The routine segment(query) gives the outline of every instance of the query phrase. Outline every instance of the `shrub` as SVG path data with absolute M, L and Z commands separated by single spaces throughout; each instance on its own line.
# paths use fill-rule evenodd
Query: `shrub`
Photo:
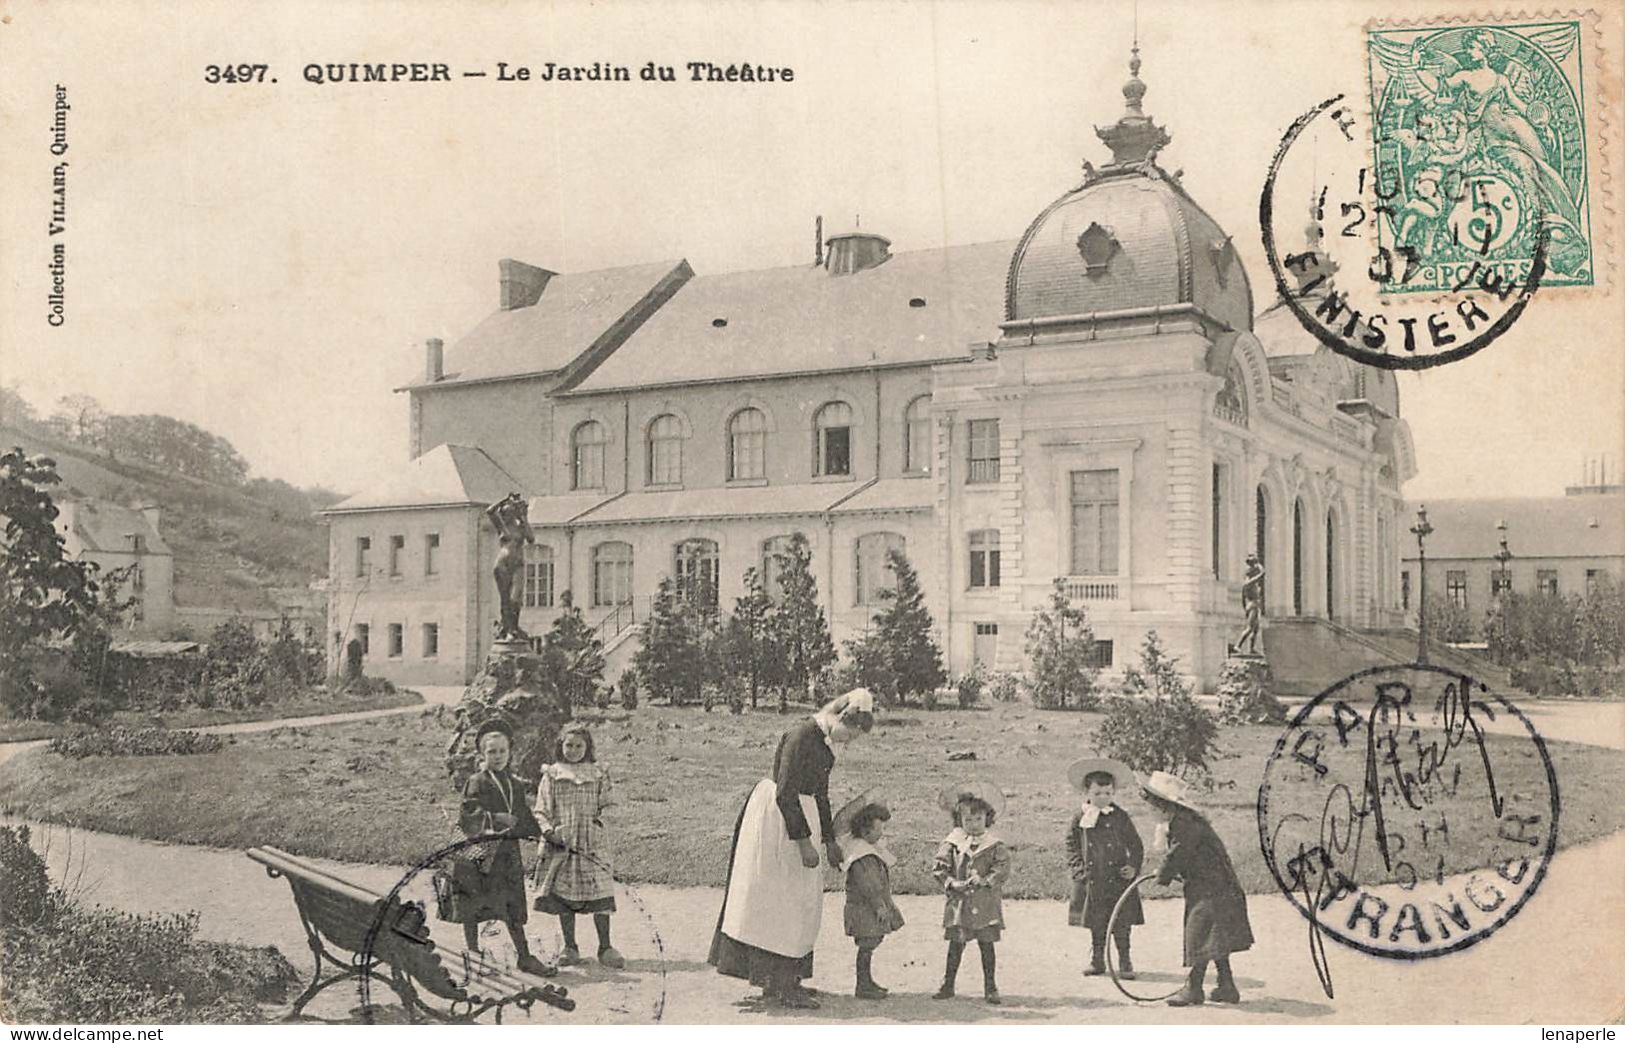
M 629 711 L 637 709 L 639 700 L 638 695 L 638 676 L 635 668 L 627 668 L 620 676 L 617 683 L 617 687 L 622 708 Z
M 0 827 L 0 932 L 9 931 L 13 926 L 24 927 L 42 922 L 52 911 L 53 900 L 44 860 L 31 848 L 29 827 L 25 825 L 18 827 Z
M 1032 665 L 1030 689 L 1034 704 L 1042 708 L 1068 709 L 1092 709 L 1098 706 L 1095 684 L 1099 672 L 1095 662 L 1095 639 L 1083 607 L 1072 605 L 1064 580 L 1058 577 L 1054 581 L 1049 607 L 1036 613 L 1026 632 L 1026 651 Z
M 962 710 L 976 705 L 987 686 L 987 679 L 985 671 L 981 664 L 977 663 L 970 672 L 961 675 L 956 684 L 958 703 Z
M 1178 775 L 1205 774 L 1214 751 L 1218 728 L 1214 716 L 1193 700 L 1190 686 L 1177 672 L 1177 659 L 1167 655 L 1155 630 L 1149 632 L 1142 646 L 1139 666 L 1124 669 L 1123 693 L 1108 699 L 1105 717 L 1093 735 L 1094 746 L 1107 755 L 1123 761 L 1138 772 L 1165 771 Z
M 173 730 L 154 727 L 138 728 L 116 726 L 68 736 L 60 736 L 51 740 L 48 749 L 58 755 L 78 759 L 96 756 L 144 756 L 200 754 L 217 752 L 225 746 L 224 740 L 217 735 L 188 730 Z
M 1013 702 L 1019 700 L 1023 693 L 1024 681 L 1021 675 L 1009 672 L 994 672 L 989 681 L 988 690 L 994 702 Z

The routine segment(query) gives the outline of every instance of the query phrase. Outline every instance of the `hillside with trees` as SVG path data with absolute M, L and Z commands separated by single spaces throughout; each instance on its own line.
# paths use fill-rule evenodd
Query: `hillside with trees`
M 304 490 L 278 479 L 250 478 L 248 463 L 227 440 L 187 422 L 166 416 L 109 414 L 90 395 L 64 395 L 53 414 L 43 417 L 12 388 L 0 388 L 0 447 L 20 446 L 28 455 L 41 454 L 55 458 L 62 481 L 52 495 L 93 499 L 127 505 L 152 504 L 161 508 L 160 532 L 175 554 L 175 601 L 181 605 L 248 611 L 267 604 L 267 590 L 279 587 L 304 588 L 327 573 L 327 532 L 313 512 L 340 499 L 340 494 L 320 489 Z

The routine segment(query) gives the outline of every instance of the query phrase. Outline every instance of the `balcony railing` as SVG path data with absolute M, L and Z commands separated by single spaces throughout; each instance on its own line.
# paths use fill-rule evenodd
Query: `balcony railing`
M 1069 599 L 1081 601 L 1116 601 L 1121 599 L 1122 582 L 1119 578 L 1101 577 L 1073 577 L 1064 581 Z

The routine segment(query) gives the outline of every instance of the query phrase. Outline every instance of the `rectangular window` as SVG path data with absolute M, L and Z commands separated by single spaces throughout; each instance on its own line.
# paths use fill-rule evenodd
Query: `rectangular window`
M 529 608 L 547 608 L 554 604 L 554 564 L 552 547 L 532 545 L 526 548 L 524 583 L 523 606 Z
M 736 430 L 731 433 L 729 442 L 730 464 L 730 480 L 749 480 L 760 479 L 765 476 L 765 454 L 766 432 L 758 430 Z
M 1585 593 L 1588 598 L 1594 595 L 1601 580 L 1601 570 L 1597 569 L 1586 569 L 1585 574 Z
M 1558 571 L 1550 569 L 1542 569 L 1537 571 L 1537 591 L 1541 594 L 1551 596 L 1558 596 L 1559 590 Z
M 425 538 L 425 576 L 432 576 L 438 574 L 438 553 L 440 546 L 440 535 L 436 533 L 428 533 Z
M 990 588 L 1000 586 L 1000 563 L 999 530 L 975 530 L 969 535 L 970 559 L 970 588 Z
M 390 539 L 389 554 L 389 575 L 397 577 L 401 575 L 401 563 L 404 552 L 405 540 L 404 535 L 392 535 Z
M 355 638 L 359 643 L 362 656 L 366 657 L 370 655 L 370 625 L 365 623 L 355 624 Z
M 131 566 L 130 583 L 130 589 L 135 592 L 141 592 L 144 588 L 144 572 L 141 565 L 138 563 Z
M 1119 533 L 1119 481 L 1117 468 L 1071 472 L 1071 524 L 1072 546 L 1071 574 L 1080 576 L 1117 575 L 1119 571 L 1118 537 Z
M 999 421 L 995 419 L 969 420 L 969 453 L 968 483 L 987 483 L 998 482 L 1000 475 L 999 442 Z
M 368 576 L 370 569 L 370 556 L 371 542 L 370 537 L 363 536 L 356 539 L 355 567 L 355 575 L 359 578 L 364 578 Z
M 1110 640 L 1095 640 L 1087 662 L 1092 668 L 1102 670 L 1111 669 L 1114 651 L 1114 643 Z
M 439 628 L 437 623 L 423 623 L 422 628 L 422 658 L 434 658 L 438 656 L 439 646 Z
M 632 602 L 632 583 L 633 551 L 629 544 L 618 542 L 608 542 L 595 547 L 593 553 L 593 603 L 595 607 L 611 607 Z
M 1224 538 L 1224 517 L 1225 505 L 1223 493 L 1224 485 L 1224 466 L 1215 462 L 1211 469 L 1211 494 L 1210 498 L 1211 524 L 1211 571 L 1214 579 L 1223 579 L 1222 552 Z
M 978 622 L 974 624 L 973 661 L 977 664 L 991 669 L 996 661 L 999 626 L 994 622 Z
M 1490 586 L 1492 597 L 1498 597 L 1511 591 L 1510 573 L 1495 568 L 1490 574 Z
M 399 623 L 393 623 L 388 625 L 388 648 L 387 655 L 392 658 L 398 658 L 403 655 L 404 645 L 404 625 Z
M 1401 604 L 1402 610 L 1408 611 L 1411 606 L 1411 574 L 1408 569 L 1401 572 Z
M 930 472 L 931 456 L 931 420 L 923 406 L 917 410 L 912 407 L 906 419 L 905 468 L 906 473 L 922 474 Z
M 1463 570 L 1447 570 L 1446 575 L 1446 596 L 1452 604 L 1464 609 L 1468 607 L 1467 586 L 1467 573 Z
M 862 605 L 873 605 L 882 603 L 881 592 L 893 589 L 895 578 L 889 566 L 888 557 L 890 550 L 905 552 L 905 540 L 903 536 L 893 533 L 870 533 L 859 537 L 855 544 L 855 579 L 856 603 Z
M 675 485 L 681 483 L 681 456 L 682 440 L 677 438 L 650 439 L 649 446 L 649 468 L 648 485 Z
M 822 428 L 820 432 L 820 475 L 847 475 L 851 474 L 850 455 L 850 426 Z

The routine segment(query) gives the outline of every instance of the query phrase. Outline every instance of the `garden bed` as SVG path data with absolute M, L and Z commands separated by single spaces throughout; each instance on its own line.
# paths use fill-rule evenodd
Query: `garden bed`
M 281 729 L 237 737 L 221 752 L 180 757 L 96 759 L 94 770 L 39 749 L 0 765 L 0 809 L 19 816 L 152 839 L 233 848 L 270 844 L 297 854 L 394 865 L 411 864 L 456 839 L 457 802 L 442 769 L 450 715 L 425 712 L 311 729 Z M 838 750 L 833 795 L 837 803 L 872 783 L 892 805 L 889 840 L 899 859 L 892 881 L 902 893 L 937 893 L 929 872 L 933 851 L 950 824 L 934 802 L 937 789 L 965 776 L 991 779 L 1004 788 L 1009 804 L 994 829 L 1015 847 L 1010 896 L 1058 898 L 1065 894 L 1064 832 L 1081 799 L 1066 783 L 1066 764 L 1088 752 L 1098 714 L 1045 712 L 1018 705 L 999 705 L 990 712 L 916 712 L 894 722 L 882 716 L 873 734 Z M 722 885 L 735 817 L 748 790 L 770 769 L 779 734 L 793 720 L 770 711 L 740 714 L 654 707 L 595 726 L 597 753 L 614 774 L 619 804 L 607 813 L 608 853 L 624 880 L 671 885 Z M 1281 731 L 1245 725 L 1221 730 L 1213 787 L 1201 800 L 1249 892 L 1276 889 L 1259 851 L 1255 803 L 1264 764 Z M 1561 843 L 1567 847 L 1625 828 L 1625 807 L 1615 796 L 1625 787 L 1625 752 L 1555 741 L 1547 743 L 1559 780 L 1585 780 L 1565 787 Z M 1149 846 L 1156 823 L 1136 793 L 1123 801 Z M 1452 833 L 1486 829 L 1489 811 L 1452 819 Z M 976 760 L 948 762 L 949 752 L 974 751 Z M 1539 771 L 1538 762 L 1525 757 L 1519 770 Z M 1493 744 L 1519 741 L 1496 735 Z
M 422 695 L 412 690 L 353 695 L 316 689 L 307 695 L 240 709 L 215 708 L 205 709 L 195 707 L 165 712 L 133 710 L 116 712 L 96 724 L 72 722 L 48 722 L 0 718 L 0 743 L 49 739 L 110 726 L 194 729 L 208 726 L 412 706 L 423 703 Z

